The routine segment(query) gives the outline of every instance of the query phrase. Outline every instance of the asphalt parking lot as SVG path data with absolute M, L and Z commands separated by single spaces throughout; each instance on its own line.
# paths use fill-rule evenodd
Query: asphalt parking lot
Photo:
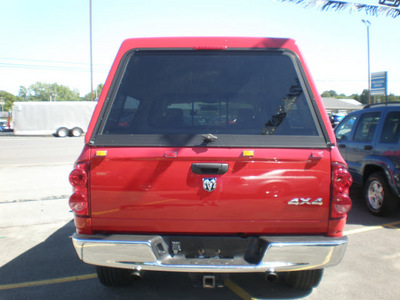
M 340 265 L 326 269 L 319 287 L 311 291 L 294 290 L 284 285 L 282 276 L 275 282 L 265 282 L 263 274 L 244 274 L 232 275 L 225 282 L 225 288 L 205 289 L 194 286 L 188 276 L 183 273 L 165 273 L 149 272 L 144 274 L 143 279 L 125 288 L 108 288 L 101 285 L 96 278 L 94 267 L 83 263 L 78 259 L 72 245 L 70 237 L 74 230 L 71 213 L 66 200 L 71 190 L 67 178 L 75 159 L 81 150 L 83 142 L 83 138 L 24 137 L 0 136 L 0 172 L 2 180 L 0 186 L 0 299 L 68 299 L 77 297 L 87 299 L 267 299 L 400 299 L 400 289 L 397 284 L 400 273 L 400 209 L 390 218 L 381 218 L 370 215 L 364 206 L 360 191 L 356 186 L 351 189 L 353 208 L 349 216 L 346 231 L 349 239 L 349 243 L 345 257 Z

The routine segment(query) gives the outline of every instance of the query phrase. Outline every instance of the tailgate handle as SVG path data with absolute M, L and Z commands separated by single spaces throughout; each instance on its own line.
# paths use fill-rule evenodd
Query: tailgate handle
M 324 154 L 324 152 L 322 151 L 313 151 L 310 156 L 310 159 L 313 160 L 319 160 L 323 158 Z
M 223 174 L 227 172 L 229 167 L 228 164 L 218 163 L 192 163 L 191 168 L 192 172 L 196 174 Z

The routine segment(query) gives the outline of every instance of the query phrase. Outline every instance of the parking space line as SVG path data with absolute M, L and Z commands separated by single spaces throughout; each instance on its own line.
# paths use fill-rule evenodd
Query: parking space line
M 228 288 L 242 299 L 245 300 L 256 300 L 256 298 L 254 298 L 247 292 L 242 288 L 235 283 L 230 279 L 229 278 L 224 282 L 226 287 Z
M 96 278 L 97 278 L 97 274 L 96 273 L 92 273 L 92 274 L 81 275 L 77 276 L 73 276 L 61 278 L 57 278 L 53 279 L 36 281 L 26 282 L 11 284 L 0 285 L 0 290 L 18 289 L 19 288 L 31 287 L 54 284 L 71 282 L 85 280 Z
M 389 228 L 393 229 L 400 230 L 400 228 L 398 227 L 396 227 L 396 225 L 400 225 L 400 221 L 395 221 L 397 222 L 388 223 L 380 225 L 365 227 L 357 229 L 352 230 L 344 231 L 344 235 L 349 235 L 361 233 L 384 228 Z
M 392 225 L 388 225 L 383 227 L 393 229 L 400 231 L 400 228 L 396 226 Z
M 92 279 L 97 278 L 97 273 L 88 274 L 84 275 L 74 276 L 44 280 L 35 281 L 18 283 L 10 284 L 0 285 L 0 290 L 6 290 L 24 288 L 29 287 L 33 287 L 47 285 L 63 283 Z M 257 300 L 254 298 L 247 292 L 242 288 L 235 283 L 230 279 L 225 280 L 225 286 L 228 288 L 242 299 L 245 300 Z
M 45 163 L 40 163 L 22 164 L 4 164 L 0 165 L 1 168 L 11 168 L 28 167 L 39 167 L 58 166 L 63 166 L 68 165 L 73 166 L 74 162 L 73 161 L 69 161 L 67 162 L 63 162 Z

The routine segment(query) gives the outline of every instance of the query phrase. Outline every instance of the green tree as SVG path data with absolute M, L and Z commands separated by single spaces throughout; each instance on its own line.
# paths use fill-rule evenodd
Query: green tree
M 26 101 L 26 99 L 27 101 L 30 95 L 30 93 L 29 89 L 23 86 L 20 86 L 19 90 L 19 94 L 18 94 L 22 99 Z
M 327 98 L 331 98 L 331 96 L 329 92 L 328 91 L 324 91 L 321 95 L 321 97 Z
M 105 84 L 99 84 L 93 92 L 94 93 L 93 98 L 93 99 L 97 99 L 99 97 L 104 85 Z M 81 100 L 88 101 L 92 100 L 91 99 L 91 93 L 89 93 L 87 94 L 81 98 Z
M 357 94 L 352 94 L 351 96 L 350 94 L 350 99 L 353 99 L 359 101 L 360 96 Z
M 335 98 L 339 95 L 335 92 L 337 91 L 329 90 L 331 91 L 324 91 L 321 95 L 321 97 L 331 98 Z
M 354 97 L 354 93 L 352 96 L 347 96 L 343 93 L 339 94 L 335 91 L 333 90 L 329 90 L 331 91 L 326 91 L 321 94 L 321 97 L 331 98 L 342 99 L 355 99 Z
M 357 94 L 353 94 L 349 96 L 347 96 L 344 94 L 338 94 L 334 91 L 333 90 L 322 92 L 321 97 L 337 98 L 344 99 L 353 99 L 358 101 L 362 103 L 363 104 L 368 104 L 369 102 L 368 90 L 366 89 L 362 91 L 361 95 Z M 381 103 L 386 101 L 386 97 L 382 95 L 380 96 L 371 96 L 371 103 Z M 400 102 L 400 96 L 397 96 L 393 94 L 389 94 L 387 98 L 388 103 L 389 102 L 396 102 L 396 101 Z
M 101 84 L 98 85 L 96 89 L 96 91 L 97 99 L 99 97 L 104 86 L 105 85 L 101 83 Z
M 371 96 L 373 97 L 371 102 L 374 103 L 381 103 L 386 102 L 386 100 L 389 102 L 396 102 L 400 101 L 400 97 L 398 96 L 393 95 L 395 94 L 391 94 L 387 96 L 387 99 L 386 98 L 384 95 L 376 96 Z
M 42 83 L 43 82 L 38 82 L 34 84 L 33 84 L 29 87 L 29 91 L 30 89 L 32 93 L 32 96 L 30 100 L 39 101 L 50 101 L 50 95 L 51 91 L 50 88 L 50 84 Z
M 65 101 L 73 101 L 80 100 L 80 98 L 79 91 L 75 89 L 73 90 L 72 90 L 65 86 L 61 85 L 53 84 L 52 87 L 56 92 L 56 100 Z
M 390 94 L 389 96 L 388 94 L 388 102 L 396 102 L 400 101 L 400 96 L 395 96 L 394 94 Z
M 368 104 L 369 100 L 368 91 L 368 89 L 364 89 L 360 96 L 359 97 L 358 101 L 359 101 L 363 104 Z
M 79 91 L 75 89 L 73 91 L 68 87 L 62 85 L 58 85 L 57 83 L 50 84 L 41 82 L 37 82 L 31 85 L 27 88 L 20 85 L 19 96 L 27 101 L 75 101 L 80 99 Z
M 4 101 L 3 110 L 4 111 L 11 111 L 12 109 L 13 103 L 17 101 L 23 101 L 23 99 L 15 96 L 10 93 L 1 90 L 0 93 L 0 97 L 1 101 Z

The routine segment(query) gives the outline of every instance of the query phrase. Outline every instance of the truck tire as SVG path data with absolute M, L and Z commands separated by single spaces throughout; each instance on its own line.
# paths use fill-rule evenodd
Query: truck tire
M 309 290 L 313 288 L 318 286 L 322 278 L 323 273 L 323 269 L 315 269 L 317 270 L 312 270 L 298 271 L 288 272 L 286 275 L 285 282 L 291 287 L 296 289 Z
M 65 137 L 69 135 L 69 130 L 67 128 L 63 127 L 59 128 L 58 128 L 56 132 L 56 136 L 59 137 Z
M 370 212 L 375 215 L 382 216 L 387 216 L 391 214 L 395 208 L 396 204 L 396 198 L 393 192 L 389 186 L 385 174 L 382 172 L 375 172 L 369 176 L 365 184 L 364 191 L 365 198 L 366 204 Z
M 82 129 L 78 127 L 74 127 L 74 128 L 70 130 L 69 135 L 72 137 L 80 137 L 82 135 L 83 131 Z
M 123 269 L 97 266 L 96 269 L 98 278 L 101 283 L 106 286 L 128 286 L 132 281 L 132 277 L 131 275 L 132 271 L 128 269 Z

